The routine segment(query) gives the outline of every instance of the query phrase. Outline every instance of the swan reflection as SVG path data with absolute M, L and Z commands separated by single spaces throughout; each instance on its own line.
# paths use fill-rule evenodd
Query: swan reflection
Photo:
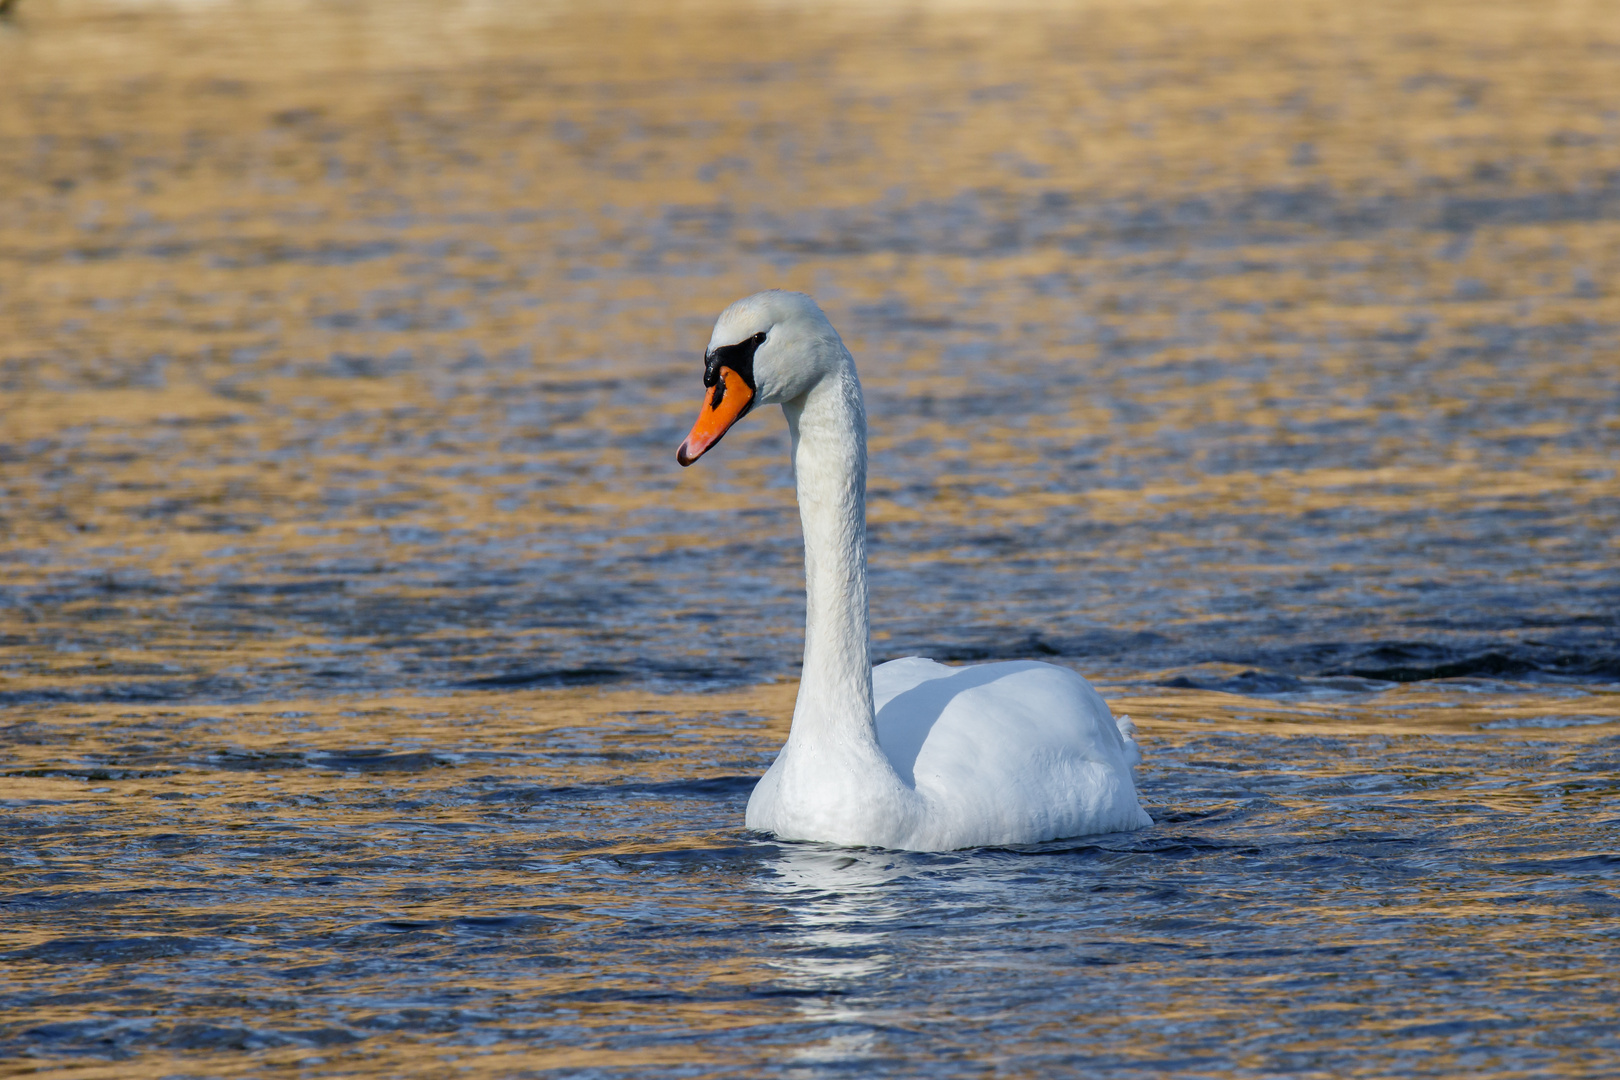
M 786 917 L 787 946 L 765 963 L 779 973 L 779 986 L 803 994 L 796 1006 L 807 1022 L 850 1026 L 797 1050 L 792 1056 L 800 1062 L 861 1060 L 877 1053 L 873 1011 L 867 1004 L 877 987 L 895 968 L 889 935 L 910 907 L 897 901 L 891 885 L 915 871 L 904 853 L 795 845 L 781 847 L 761 886 L 780 900 Z

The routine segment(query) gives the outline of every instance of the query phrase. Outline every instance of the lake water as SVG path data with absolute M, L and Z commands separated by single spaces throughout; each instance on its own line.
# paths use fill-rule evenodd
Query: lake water
M 0 1076 L 1437 1076 L 1614 1076 L 1620 1047 L 1620 6 L 1407 2 L 771 5 L 22 0 L 0 27 L 0 931 Z M 701 400 L 701 351 L 724 304 L 767 285 L 813 292 L 859 361 L 872 423 L 871 549 L 876 657 L 1041 658 L 1082 671 L 1141 728 L 1150 830 L 1015 849 L 923 855 L 776 843 L 742 829 L 745 798 L 788 729 L 802 638 L 801 554 L 782 419 L 764 409 L 690 471 L 672 457 Z

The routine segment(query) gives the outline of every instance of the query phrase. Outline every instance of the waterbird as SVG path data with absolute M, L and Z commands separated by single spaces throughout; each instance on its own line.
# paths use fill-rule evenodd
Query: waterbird
M 719 316 L 704 356 L 704 399 L 694 427 L 676 452 L 679 464 L 690 467 L 759 404 L 780 404 L 791 435 L 793 468 L 803 531 L 807 611 L 802 675 L 788 739 L 750 796 L 744 824 L 782 839 L 910 850 L 943 850 L 1015 844 L 1147 827 L 1152 822 L 1139 803 L 1132 770 L 1141 760 L 1133 723 L 1113 716 L 1099 693 L 1072 669 L 1026 660 L 957 667 L 909 656 L 871 667 L 866 546 L 866 412 L 853 357 L 820 307 L 806 294 L 770 289 L 734 302 Z

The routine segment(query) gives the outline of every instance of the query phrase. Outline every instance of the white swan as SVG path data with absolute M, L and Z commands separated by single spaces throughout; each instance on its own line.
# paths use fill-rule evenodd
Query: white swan
M 745 825 L 785 839 L 916 850 L 946 850 L 1135 829 L 1152 824 L 1138 802 L 1131 769 L 1141 759 L 1128 718 L 1115 721 L 1104 701 L 1082 677 L 1065 668 L 1034 662 L 1012 662 L 957 668 L 914 657 L 870 667 L 865 511 L 866 427 L 863 397 L 852 357 L 821 309 L 805 294 L 771 290 L 735 302 L 718 319 L 705 358 L 706 397 L 699 418 L 676 454 L 681 465 L 691 465 L 756 405 L 780 403 L 788 423 L 805 546 L 807 621 L 802 677 L 788 741 L 749 799 Z

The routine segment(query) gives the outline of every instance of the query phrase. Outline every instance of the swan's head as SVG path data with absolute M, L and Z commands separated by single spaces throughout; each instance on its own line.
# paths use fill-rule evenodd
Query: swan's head
M 851 361 L 838 335 L 813 298 L 801 293 L 770 289 L 734 302 L 719 316 L 705 354 L 704 386 L 709 388 L 697 422 L 677 452 L 677 459 L 683 467 L 692 464 L 719 441 L 725 432 L 756 405 L 788 403 L 801 397 L 822 379 Z

